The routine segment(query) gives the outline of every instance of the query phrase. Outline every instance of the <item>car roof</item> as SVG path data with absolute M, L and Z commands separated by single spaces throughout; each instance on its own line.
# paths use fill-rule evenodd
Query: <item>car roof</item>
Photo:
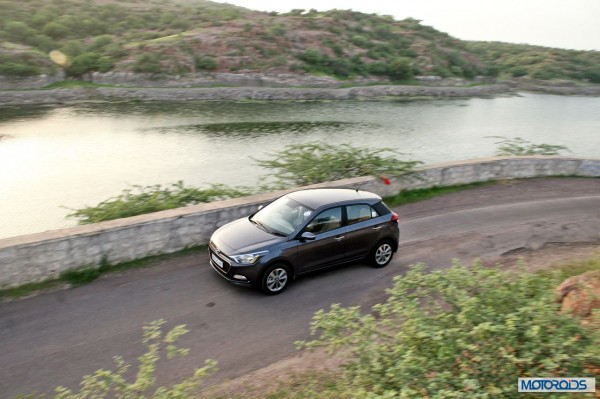
M 297 191 L 287 194 L 288 197 L 305 205 L 313 209 L 317 209 L 325 205 L 346 202 L 359 202 L 362 200 L 370 204 L 376 203 L 381 200 L 381 197 L 376 194 L 366 191 L 350 189 L 339 189 L 328 188 L 324 189 L 313 189 Z

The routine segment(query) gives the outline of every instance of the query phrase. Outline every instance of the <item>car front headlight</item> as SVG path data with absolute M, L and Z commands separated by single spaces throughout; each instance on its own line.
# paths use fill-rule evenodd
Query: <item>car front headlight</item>
M 229 257 L 234 260 L 236 263 L 246 265 L 250 265 L 255 263 L 263 256 L 269 252 L 267 251 L 262 251 L 258 252 L 238 255 L 233 255 Z

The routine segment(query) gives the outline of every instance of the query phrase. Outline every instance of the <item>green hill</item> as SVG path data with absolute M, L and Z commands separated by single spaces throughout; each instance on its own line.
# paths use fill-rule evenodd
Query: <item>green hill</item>
M 0 75 L 23 76 L 51 73 L 63 67 L 69 76 L 77 77 L 92 71 L 141 72 L 157 74 L 178 75 L 203 71 L 281 73 L 305 73 L 335 76 L 342 79 L 360 76 L 385 76 L 398 81 L 407 80 L 416 74 L 471 78 L 479 75 L 513 77 L 527 76 L 540 79 L 588 79 L 600 83 L 600 53 L 553 49 L 521 45 L 461 41 L 413 19 L 398 20 L 385 16 L 340 10 L 322 12 L 297 10 L 284 14 L 258 12 L 230 5 L 201 0 L 142 1 L 88 0 L 0 0 Z M 61 65 L 51 61 L 48 53 L 56 49 L 68 57 Z

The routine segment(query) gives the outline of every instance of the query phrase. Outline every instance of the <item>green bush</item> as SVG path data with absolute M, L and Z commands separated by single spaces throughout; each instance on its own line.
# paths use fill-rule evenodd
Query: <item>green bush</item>
M 322 56 L 318 49 L 311 48 L 304 51 L 304 53 L 300 54 L 299 58 L 307 63 L 311 65 L 318 65 L 322 60 Z
M 550 80 L 559 77 L 559 74 L 552 70 L 541 67 L 539 68 L 535 68 L 531 71 L 530 72 L 530 76 L 535 79 L 546 80 Z
M 600 83 L 600 68 L 596 69 L 590 69 L 584 72 L 583 74 L 584 78 L 588 80 L 592 83 Z
M 522 77 L 528 75 L 528 71 L 527 67 L 519 65 L 510 69 L 509 72 L 511 73 L 512 77 Z
M 197 69 L 202 70 L 216 70 L 218 67 L 218 62 L 216 58 L 211 56 L 205 55 L 201 56 L 196 56 L 194 57 L 195 61 L 195 65 Z
M 397 152 L 388 148 L 360 148 L 345 144 L 339 145 L 331 145 L 324 143 L 317 143 L 313 144 L 301 144 L 289 145 L 274 155 L 274 159 L 266 160 L 258 160 L 259 165 L 274 171 L 273 176 L 278 179 L 278 183 L 284 186 L 302 186 L 316 183 L 360 176 L 373 175 L 378 176 L 382 175 L 397 176 L 409 173 L 422 162 L 416 161 L 402 161 L 395 157 Z
M 380 62 L 374 62 L 367 65 L 367 69 L 370 74 L 381 76 L 388 75 L 388 67 L 389 66 L 384 63 Z
M 126 363 L 121 357 L 115 357 L 116 371 L 108 370 L 98 370 L 93 374 L 85 376 L 80 384 L 81 388 L 78 392 L 62 387 L 56 388 L 56 395 L 53 399 L 84 399 L 88 398 L 103 399 L 188 399 L 197 393 L 205 377 L 216 369 L 216 360 L 207 360 L 204 366 L 195 370 L 193 375 L 176 384 L 168 386 L 157 386 L 156 377 L 156 371 L 161 358 L 171 359 L 178 356 L 186 356 L 190 350 L 178 348 L 175 344 L 178 339 L 189 331 L 185 325 L 178 325 L 166 333 L 161 330 L 165 320 L 158 320 L 144 325 L 143 343 L 146 347 L 146 352 L 138 359 L 139 365 L 136 373 L 130 373 L 131 365 Z M 128 381 L 131 375 L 135 375 L 133 381 Z
M 554 291 L 559 279 L 534 274 L 509 272 L 478 265 L 468 268 L 456 262 L 449 270 L 424 273 L 424 265 L 419 265 L 403 276 L 395 277 L 386 302 L 373 307 L 373 314 L 363 314 L 359 307 L 332 306 L 330 312 L 318 311 L 311 324 L 311 331 L 320 337 L 304 346 L 326 346 L 332 351 L 347 351 L 351 359 L 346 366 L 345 381 L 352 390 L 354 398 L 471 398 L 534 398 L 538 396 L 517 393 L 517 378 L 522 377 L 549 377 L 590 376 L 591 372 L 585 368 L 600 366 L 600 334 L 581 325 L 579 320 L 569 315 L 560 313 Z
M 43 34 L 50 37 L 54 39 L 60 39 L 64 38 L 69 35 L 69 30 L 65 25 L 53 21 L 48 23 L 44 26 L 42 30 Z
M 163 70 L 160 62 L 161 58 L 160 54 L 154 53 L 142 53 L 137 59 L 134 64 L 133 68 L 135 72 L 144 73 L 158 74 L 164 71 Z
M 277 180 L 273 186 L 260 186 L 259 191 L 271 190 L 285 187 L 298 186 L 353 177 L 372 175 L 379 176 L 383 175 L 392 176 L 409 175 L 417 165 L 422 163 L 418 161 L 402 161 L 395 157 L 396 151 L 386 148 L 375 149 L 353 147 L 349 145 L 328 145 L 324 143 L 290 145 L 277 153 L 274 159 L 266 160 L 258 160 L 259 165 L 274 171 L 273 175 Z M 87 224 L 144 214 L 196 204 L 249 195 L 257 191 L 246 187 L 229 187 L 221 184 L 217 184 L 205 189 L 186 186 L 180 181 L 167 187 L 159 185 L 147 186 L 134 186 L 130 189 L 124 190 L 120 195 L 108 199 L 95 206 L 72 210 L 68 217 L 77 219 L 79 224 Z
M 39 75 L 40 71 L 36 65 L 28 64 L 13 62 L 4 62 L 0 64 L 0 75 L 11 76 L 16 76 L 21 77 Z
M 66 70 L 68 75 L 78 77 L 88 72 L 97 71 L 106 72 L 113 68 L 113 61 L 110 57 L 104 56 L 99 53 L 93 52 L 85 52 L 74 57 L 71 64 Z
M 249 189 L 237 187 L 233 188 L 222 185 L 213 185 L 209 188 L 203 189 L 186 186 L 180 181 L 167 187 L 156 185 L 143 187 L 134 185 L 132 189 L 124 190 L 120 195 L 106 200 L 95 206 L 91 206 L 76 210 L 67 217 L 79 219 L 79 224 L 87 224 L 116 219 L 181 207 L 189 205 L 214 201 L 229 198 L 238 197 L 251 194 Z
M 34 36 L 37 32 L 33 29 L 28 26 L 25 22 L 19 21 L 7 21 L 4 25 L 3 29 L 8 38 L 12 41 L 21 43 L 26 42 L 27 38 Z
M 387 69 L 387 73 L 390 78 L 394 80 L 406 80 L 410 79 L 414 76 L 413 61 L 411 58 L 405 57 L 400 57 L 395 59 L 389 64 Z
M 103 35 L 96 37 L 92 45 L 92 49 L 101 49 L 113 43 L 113 39 L 111 35 Z
M 368 46 L 368 39 L 361 35 L 353 35 L 351 38 L 351 42 L 355 45 L 359 47 L 364 48 Z
M 489 136 L 489 138 L 502 139 L 496 143 L 498 146 L 496 155 L 501 156 L 518 156 L 541 155 L 559 155 L 563 151 L 569 151 L 568 147 L 562 145 L 540 144 L 536 144 L 519 137 L 512 138 L 508 138 L 500 136 Z

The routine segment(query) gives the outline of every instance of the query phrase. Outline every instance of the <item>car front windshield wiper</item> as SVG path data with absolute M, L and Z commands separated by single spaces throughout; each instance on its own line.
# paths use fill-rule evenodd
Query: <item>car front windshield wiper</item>
M 249 218 L 250 221 L 261 228 L 263 230 L 269 233 L 270 233 L 269 229 L 262 223 L 252 218 Z
M 273 230 L 268 232 L 274 235 L 283 237 L 287 237 L 287 235 L 279 231 Z
M 249 218 L 250 221 L 260 227 L 261 229 L 270 234 L 283 237 L 287 237 L 287 235 L 279 231 L 269 228 L 268 226 L 261 222 L 252 218 Z

